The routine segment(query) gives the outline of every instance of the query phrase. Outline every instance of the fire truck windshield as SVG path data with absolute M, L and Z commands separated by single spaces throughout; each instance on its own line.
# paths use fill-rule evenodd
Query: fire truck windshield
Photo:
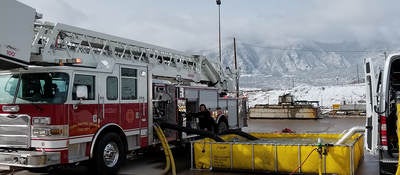
M 46 103 L 55 104 L 64 103 L 66 99 L 68 90 L 69 78 L 68 74 L 64 73 L 56 72 L 45 72 L 47 73 L 42 73 L 4 74 L 0 75 L 0 104 L 13 104 L 36 103 Z

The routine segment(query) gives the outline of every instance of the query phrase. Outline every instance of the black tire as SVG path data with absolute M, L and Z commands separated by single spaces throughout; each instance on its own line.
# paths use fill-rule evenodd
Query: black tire
M 218 134 L 220 134 L 227 131 L 229 128 L 229 127 L 226 121 L 224 120 L 222 121 L 220 121 L 217 126 L 216 130 Z
M 117 174 L 118 171 L 121 165 L 125 160 L 126 159 L 126 155 L 123 143 L 119 135 L 115 133 L 106 133 L 105 135 L 101 136 L 95 146 L 93 154 L 92 163 L 92 170 L 96 170 L 96 174 Z
M 379 165 L 380 175 L 392 175 L 396 174 L 397 166 L 397 164 L 395 163 L 386 163 L 380 162 Z
M 43 167 L 39 168 L 28 168 L 27 170 L 32 173 L 46 173 L 50 170 L 49 169 L 48 167 Z

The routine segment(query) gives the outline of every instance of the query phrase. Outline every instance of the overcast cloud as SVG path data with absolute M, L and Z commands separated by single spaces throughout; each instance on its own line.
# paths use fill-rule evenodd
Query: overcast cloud
M 235 37 L 242 41 L 275 45 L 297 40 L 313 40 L 323 42 L 332 42 L 351 41 L 372 42 L 376 40 L 394 40 L 400 38 L 400 11 L 396 8 L 400 7 L 400 1 L 392 0 L 336 0 L 332 1 L 322 0 L 222 0 L 221 10 L 222 32 L 222 37 L 225 42 Z M 118 0 L 114 1 L 106 0 L 18 0 L 35 8 L 44 15 L 44 20 L 55 22 L 60 22 L 102 32 L 179 50 L 204 50 L 217 48 L 218 38 L 218 10 L 215 0 Z

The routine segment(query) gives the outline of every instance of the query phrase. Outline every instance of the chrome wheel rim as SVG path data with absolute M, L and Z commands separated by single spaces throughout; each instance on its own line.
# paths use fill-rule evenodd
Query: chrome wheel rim
M 103 154 L 103 159 L 107 167 L 112 167 L 116 165 L 118 161 L 119 157 L 119 150 L 117 144 L 114 142 L 110 142 L 112 143 L 109 143 L 105 146 Z

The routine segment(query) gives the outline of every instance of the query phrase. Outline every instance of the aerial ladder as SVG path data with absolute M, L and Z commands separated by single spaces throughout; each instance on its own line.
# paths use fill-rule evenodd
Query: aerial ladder
M 55 24 L 48 22 L 35 21 L 34 26 L 34 32 L 29 60 L 20 66 L 33 65 L 44 66 L 65 64 L 64 65 L 89 67 L 106 70 L 109 69 L 111 64 L 117 61 L 141 63 L 148 64 L 154 79 L 164 79 L 174 81 L 190 82 L 206 84 L 219 88 L 223 91 L 234 91 L 234 82 L 235 77 L 233 72 L 226 73 L 222 70 L 221 65 L 211 61 L 204 56 L 196 55 L 189 55 L 183 52 L 161 47 L 133 40 L 126 39 L 93 31 L 60 23 Z

